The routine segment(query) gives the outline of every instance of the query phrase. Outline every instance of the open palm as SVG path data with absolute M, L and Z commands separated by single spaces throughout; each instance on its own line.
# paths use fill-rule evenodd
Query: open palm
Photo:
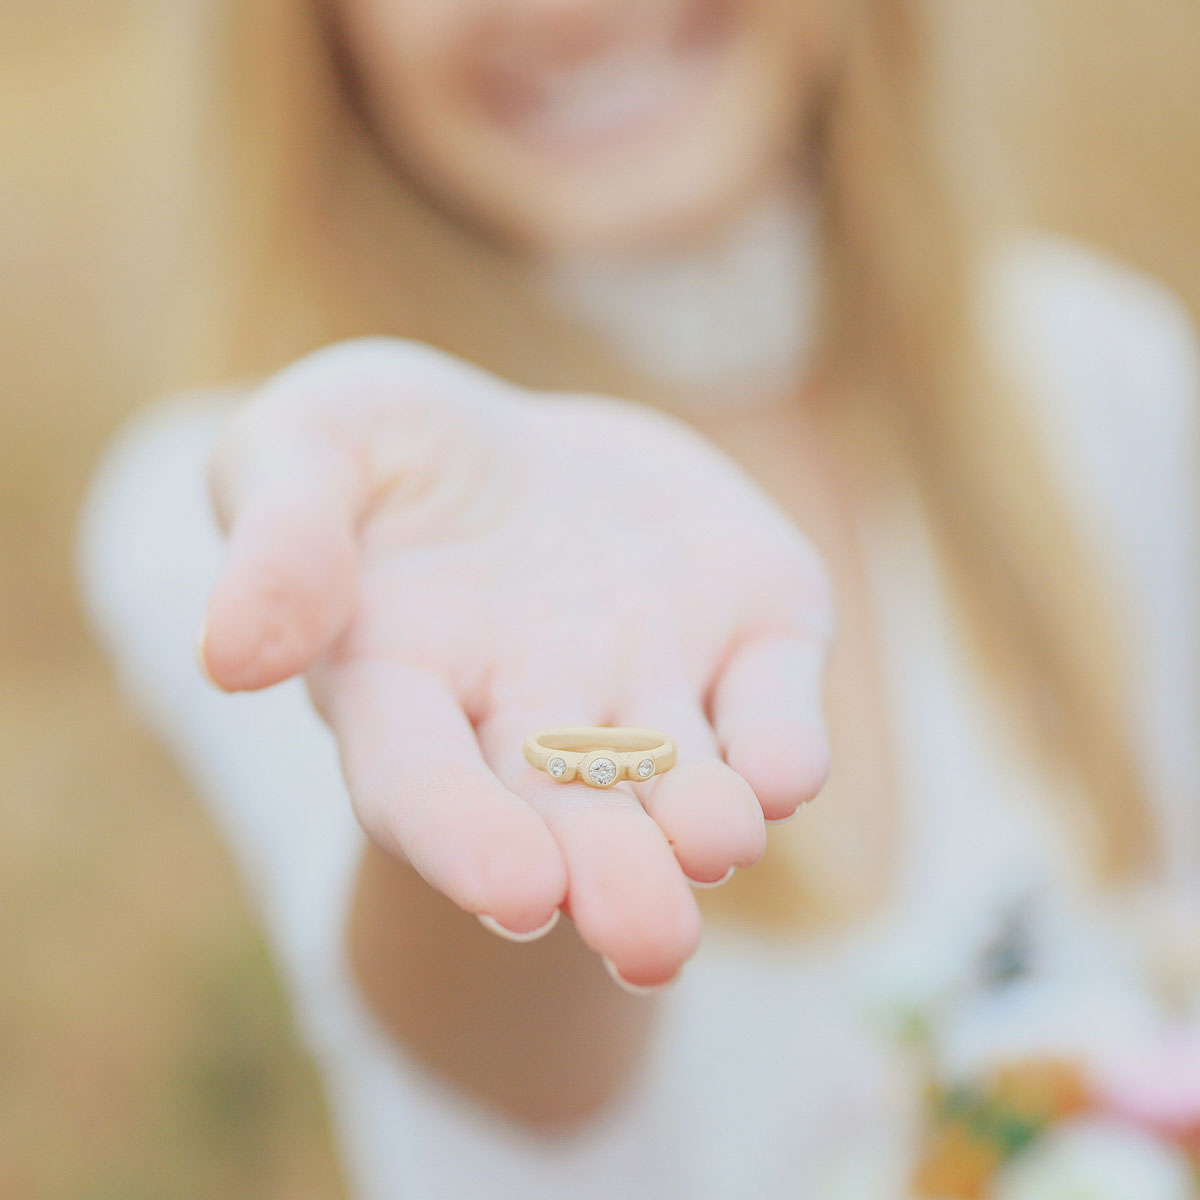
M 344 343 L 307 358 L 271 380 L 238 412 L 211 463 L 214 501 L 231 541 L 210 601 L 202 653 L 207 671 L 225 689 L 260 688 L 305 671 L 315 703 L 337 737 L 350 796 L 367 835 L 464 908 L 519 934 L 541 927 L 564 907 L 584 940 L 635 985 L 672 978 L 699 942 L 700 916 L 688 882 L 713 882 L 757 861 L 765 848 L 765 820 L 785 817 L 820 788 L 828 765 L 819 684 L 832 620 L 829 584 L 808 543 L 747 477 L 683 424 L 615 400 L 528 392 L 420 345 L 382 340 Z M 521 742 L 535 728 L 574 724 L 625 724 L 660 728 L 677 742 L 679 766 L 647 783 L 601 790 L 553 781 L 524 762 Z

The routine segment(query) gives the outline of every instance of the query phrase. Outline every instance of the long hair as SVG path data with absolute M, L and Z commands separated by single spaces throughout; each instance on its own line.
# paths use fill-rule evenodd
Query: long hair
M 962 622 L 1003 715 L 1073 803 L 1080 830 L 1103 878 L 1144 867 L 1154 850 L 1153 826 L 1122 701 L 1125 666 L 1111 613 L 1035 440 L 975 327 L 976 231 L 947 180 L 927 111 L 925 38 L 912 0 L 861 0 L 850 4 L 847 56 L 815 123 L 811 152 L 822 187 L 826 305 L 820 370 L 856 401 L 836 416 L 884 472 L 900 471 L 921 497 Z M 347 336 L 383 333 L 426 340 L 527 385 L 609 392 L 656 400 L 656 384 L 635 376 L 538 299 L 520 256 L 463 228 L 414 189 L 377 146 L 351 99 L 318 7 L 287 0 L 241 0 L 224 8 L 218 44 L 228 48 L 205 151 L 206 185 L 195 228 L 202 260 L 189 275 L 193 293 L 172 349 L 180 384 L 254 378 L 322 344 Z M 790 923 L 824 907 L 790 854 L 773 853 L 739 886 L 704 895 L 709 910 L 751 910 L 756 920 Z

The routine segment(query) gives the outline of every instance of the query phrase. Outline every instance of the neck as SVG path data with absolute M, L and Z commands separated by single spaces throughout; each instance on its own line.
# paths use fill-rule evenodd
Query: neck
M 689 404 L 708 406 L 771 400 L 796 394 L 809 364 L 817 305 L 816 214 L 811 195 L 794 184 L 760 197 L 698 247 L 617 257 L 559 259 L 541 270 L 539 283 L 548 300 L 575 322 L 599 336 L 611 353 L 632 369 L 683 395 Z

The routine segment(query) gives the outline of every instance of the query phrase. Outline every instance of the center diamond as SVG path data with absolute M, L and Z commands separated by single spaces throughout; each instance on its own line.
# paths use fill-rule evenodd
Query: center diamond
M 606 787 L 612 784 L 617 778 L 618 770 L 614 761 L 608 758 L 601 757 L 592 760 L 587 769 L 588 779 L 597 786 Z

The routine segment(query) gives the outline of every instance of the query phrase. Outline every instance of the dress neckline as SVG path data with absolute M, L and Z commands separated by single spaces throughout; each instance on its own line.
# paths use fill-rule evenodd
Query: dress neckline
M 815 340 L 819 291 L 817 205 L 808 188 L 792 181 L 757 200 L 702 246 L 599 256 L 570 256 L 548 261 L 533 276 L 554 307 L 598 335 L 607 347 L 630 368 L 679 393 L 682 403 L 696 406 L 731 405 L 791 394 L 807 369 Z

